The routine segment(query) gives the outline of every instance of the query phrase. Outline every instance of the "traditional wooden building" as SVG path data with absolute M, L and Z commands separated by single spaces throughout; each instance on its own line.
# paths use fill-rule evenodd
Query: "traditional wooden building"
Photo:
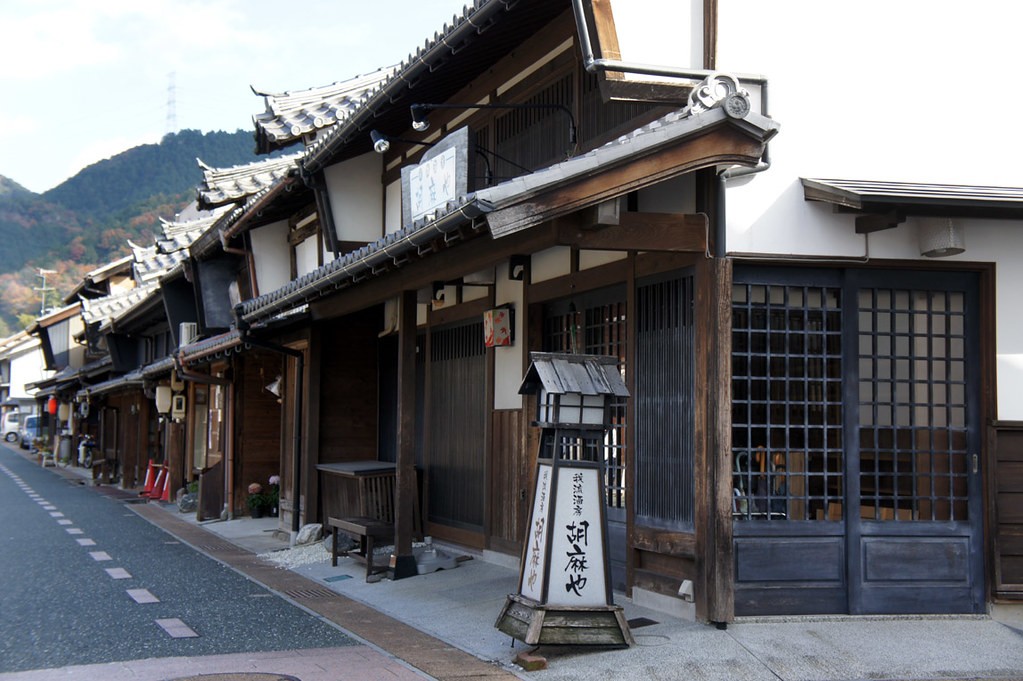
M 228 512 L 239 512 L 244 486 L 276 465 L 283 479 L 282 525 L 293 527 L 340 512 L 329 475 L 381 462 L 396 473 L 394 577 L 407 576 L 417 518 L 430 535 L 517 565 L 523 547 L 536 446 L 531 404 L 517 393 L 531 350 L 614 356 L 632 398 L 615 406 L 602 450 L 612 586 L 644 603 L 716 623 L 758 614 L 980 613 L 993 601 L 1023 598 L 1022 402 L 1012 389 L 1023 355 L 1008 294 L 1017 282 L 1011 262 L 1023 201 L 998 125 L 983 126 L 984 145 L 948 133 L 946 118 L 920 114 L 947 105 L 943 78 L 953 72 L 934 37 L 909 30 L 913 17 L 887 12 L 884 28 L 945 67 L 921 74 L 914 107 L 862 106 L 850 93 L 902 66 L 902 54 L 885 54 L 884 70 L 864 73 L 860 47 L 843 41 L 881 29 L 867 5 L 833 18 L 825 2 L 801 5 L 817 55 L 795 51 L 768 7 L 739 11 L 714 1 L 478 0 L 401 64 L 366 78 L 312 96 L 271 95 L 256 130 L 262 151 L 302 139 L 306 148 L 258 189 L 234 195 L 215 181 L 206 200 L 239 202 L 192 244 L 180 287 L 195 298 L 198 337 L 177 351 L 178 372 L 190 381 L 187 449 Z M 1000 42 L 983 37 L 973 45 L 1001 65 Z M 932 20 L 948 31 L 964 16 L 935 11 Z M 249 432 L 250 413 L 268 428 Z

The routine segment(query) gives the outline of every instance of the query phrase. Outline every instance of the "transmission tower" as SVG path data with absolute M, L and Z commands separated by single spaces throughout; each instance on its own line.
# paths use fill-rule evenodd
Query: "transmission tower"
M 176 108 L 176 88 L 175 84 L 176 72 L 172 71 L 168 75 L 167 102 L 166 132 L 168 134 L 177 132 Z
M 51 270 L 40 268 L 38 271 L 38 276 L 40 276 L 42 280 L 42 286 L 34 289 L 40 293 L 40 316 L 42 316 L 46 311 L 47 292 L 55 290 L 53 287 L 48 287 L 46 279 L 47 274 L 55 274 L 56 270 Z

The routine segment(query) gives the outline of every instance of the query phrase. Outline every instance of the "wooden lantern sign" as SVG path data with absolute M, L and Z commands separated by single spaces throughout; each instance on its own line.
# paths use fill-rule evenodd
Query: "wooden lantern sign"
M 610 400 L 629 395 L 614 357 L 552 353 L 531 353 L 531 363 L 519 392 L 537 396 L 536 426 L 542 428 L 531 512 L 522 555 L 518 593 L 509 595 L 495 627 L 526 644 L 585 644 L 615 646 L 631 646 L 634 642 L 621 608 L 613 604 L 604 500 L 604 437 L 609 424 Z

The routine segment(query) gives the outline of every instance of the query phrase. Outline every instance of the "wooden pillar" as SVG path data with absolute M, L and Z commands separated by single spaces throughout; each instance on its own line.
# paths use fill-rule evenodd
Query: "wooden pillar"
M 391 579 L 399 579 L 417 575 L 416 563 L 412 550 L 412 537 L 414 529 L 414 505 L 417 500 L 416 488 L 417 482 L 415 466 L 416 354 L 417 296 L 414 290 L 402 291 L 399 308 L 400 321 L 398 344 L 398 417 L 395 516 L 395 548 L 391 558 Z
M 699 448 L 694 472 L 697 482 L 696 506 L 697 618 L 723 624 L 732 620 L 734 613 L 734 583 L 731 506 L 732 499 L 731 464 L 731 382 L 730 343 L 720 341 L 731 338 L 731 262 L 725 258 L 699 261 L 696 272 L 698 336 L 697 340 L 696 415 Z

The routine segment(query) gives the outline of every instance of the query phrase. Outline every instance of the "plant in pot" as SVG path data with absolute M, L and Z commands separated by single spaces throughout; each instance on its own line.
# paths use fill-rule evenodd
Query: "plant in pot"
M 270 510 L 270 499 L 263 491 L 262 485 L 254 482 L 248 486 L 248 492 L 247 503 L 250 511 L 251 517 L 256 518 L 262 517 Z
M 280 475 L 273 475 L 269 477 L 268 488 L 265 494 L 269 503 L 269 512 L 271 517 L 278 517 L 279 511 Z

